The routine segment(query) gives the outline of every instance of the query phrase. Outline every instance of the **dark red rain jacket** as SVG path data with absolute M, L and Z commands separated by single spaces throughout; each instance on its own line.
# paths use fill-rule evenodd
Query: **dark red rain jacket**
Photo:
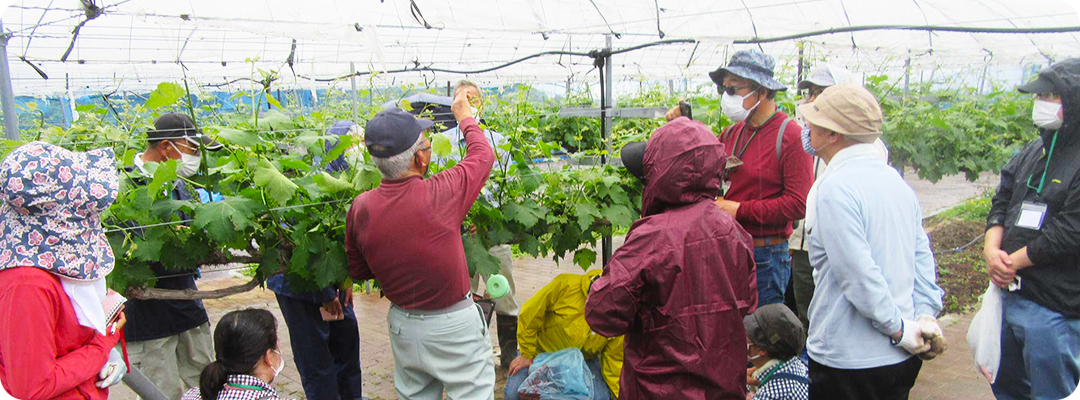
M 617 250 L 601 276 L 593 285 L 586 304 L 586 319 L 594 332 L 609 337 L 625 335 L 625 358 L 621 375 L 621 399 L 722 399 L 745 400 L 747 352 L 743 317 L 756 310 L 757 295 L 752 237 L 730 216 L 712 202 L 720 187 L 720 174 L 725 164 L 725 149 L 706 126 L 699 122 L 680 117 L 657 130 L 647 144 L 643 165 L 646 183 L 643 195 L 643 217 L 633 224 L 622 247 Z

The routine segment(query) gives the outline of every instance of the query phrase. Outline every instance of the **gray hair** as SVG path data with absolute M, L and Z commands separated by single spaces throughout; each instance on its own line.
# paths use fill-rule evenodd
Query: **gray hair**
M 403 177 L 409 172 L 412 165 L 413 156 L 424 146 L 424 137 L 422 133 L 413 145 L 407 150 L 399 154 L 384 158 L 372 156 L 371 159 L 385 179 L 398 179 Z
M 461 80 L 456 83 L 453 92 L 453 97 L 456 97 L 459 91 L 463 88 L 467 87 L 471 87 L 475 88 L 479 93 L 479 86 L 473 82 L 468 80 Z

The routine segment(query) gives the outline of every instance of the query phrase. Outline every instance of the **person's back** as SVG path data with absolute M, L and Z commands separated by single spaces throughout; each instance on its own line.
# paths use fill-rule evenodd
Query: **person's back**
M 678 118 L 658 130 L 647 144 L 644 161 L 646 186 L 643 197 L 643 217 L 632 226 L 625 243 L 613 256 L 602 277 L 594 283 L 586 305 L 586 318 L 593 330 L 605 336 L 625 335 L 625 362 L 622 374 L 622 398 L 745 399 L 745 365 L 731 361 L 745 354 L 745 331 L 741 320 L 757 306 L 757 295 L 751 236 L 730 216 L 719 209 L 711 200 L 719 188 L 719 173 L 724 167 L 723 147 L 701 123 Z
M 823 178 L 817 198 L 819 212 L 816 217 L 819 221 L 854 218 L 858 212 L 864 225 L 872 228 L 864 232 L 875 266 L 884 278 L 884 284 L 903 317 L 917 315 L 913 299 L 916 283 L 916 241 L 921 235 L 921 213 L 917 197 L 895 170 L 879 159 L 870 144 L 858 145 L 867 148 L 866 155 L 849 161 L 847 166 Z M 840 368 L 865 368 L 901 362 L 912 356 L 902 348 L 891 345 L 873 325 L 872 320 L 861 315 L 851 301 L 859 302 L 858 294 L 869 290 L 846 291 L 841 288 L 850 278 L 849 270 L 835 267 L 830 261 L 823 242 L 830 238 L 816 238 L 811 234 L 811 264 L 816 266 L 817 292 L 822 299 L 812 302 L 809 312 L 814 318 L 808 341 L 808 351 L 817 361 Z M 873 309 L 884 320 L 897 310 L 888 305 Z M 826 211 L 848 209 L 851 214 Z M 851 206 L 835 207 L 839 202 Z M 860 281 L 858 285 L 871 285 Z

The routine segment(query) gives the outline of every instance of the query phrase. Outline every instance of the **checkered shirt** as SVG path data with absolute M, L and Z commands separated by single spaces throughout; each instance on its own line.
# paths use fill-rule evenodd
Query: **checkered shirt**
M 768 379 L 760 386 L 758 391 L 754 395 L 753 400 L 809 400 L 809 388 L 807 383 L 785 378 L 777 375 L 784 374 L 790 374 L 802 377 L 808 377 L 808 368 L 798 357 L 794 357 L 786 362 Z
M 220 391 L 216 400 L 286 400 L 280 398 L 274 389 L 268 384 L 253 376 L 247 375 L 230 375 L 227 379 L 227 385 Z M 182 396 L 181 400 L 203 400 L 198 387 L 191 389 Z M 258 387 L 264 390 L 258 390 L 236 387 L 230 385 L 241 385 Z

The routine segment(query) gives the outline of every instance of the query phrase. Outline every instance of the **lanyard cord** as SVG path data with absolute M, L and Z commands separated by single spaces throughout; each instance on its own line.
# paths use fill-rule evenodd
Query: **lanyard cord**
M 755 137 L 759 130 L 769 123 L 774 116 L 778 113 L 779 109 L 777 108 L 761 125 L 754 129 L 752 133 L 748 138 L 742 149 L 736 156 L 737 158 L 741 159 L 753 138 Z M 748 126 L 748 122 L 743 128 L 739 133 L 734 144 L 733 153 L 734 155 L 737 149 L 738 150 L 738 145 L 744 132 L 745 132 Z M 779 134 L 783 134 L 782 132 Z
M 1046 177 L 1052 157 L 1054 149 L 1056 146 L 1056 140 L 1058 136 L 1058 132 L 1056 130 L 1052 140 L 1050 149 L 1048 153 L 1046 164 L 1044 168 L 1044 171 L 1040 180 L 1037 188 L 1031 186 L 1031 180 L 1034 176 L 1034 174 L 1030 175 L 1027 181 L 1028 188 L 1036 190 L 1036 198 L 1041 198 L 1042 193 Z
M 768 371 L 759 379 L 760 384 L 763 386 L 777 371 L 783 367 L 787 363 L 780 362 Z

